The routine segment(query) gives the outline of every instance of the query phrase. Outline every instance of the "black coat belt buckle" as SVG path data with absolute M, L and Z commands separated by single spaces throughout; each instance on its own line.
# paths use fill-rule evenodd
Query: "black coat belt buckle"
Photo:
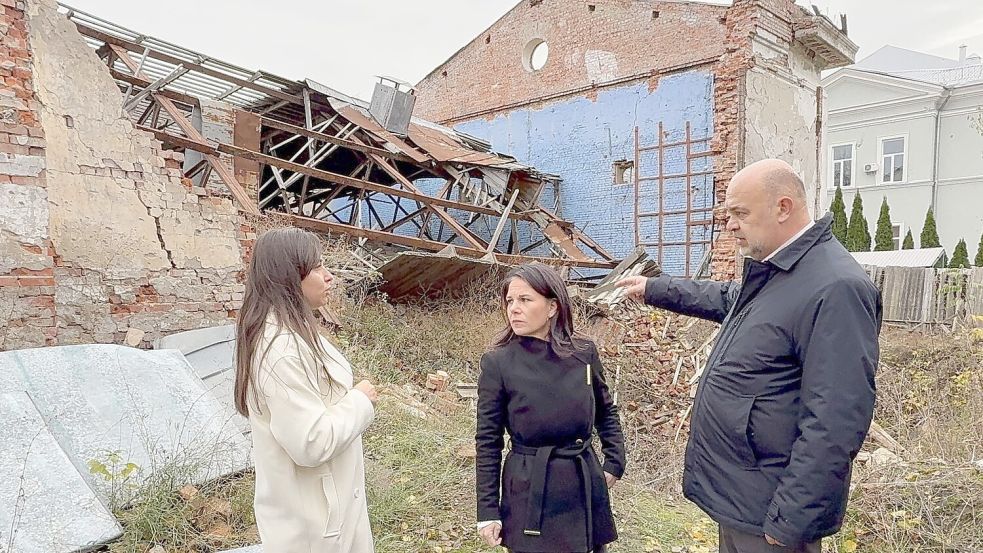
M 524 535 L 531 536 L 541 536 L 541 532 L 536 530 L 532 530 L 526 529 L 523 532 Z

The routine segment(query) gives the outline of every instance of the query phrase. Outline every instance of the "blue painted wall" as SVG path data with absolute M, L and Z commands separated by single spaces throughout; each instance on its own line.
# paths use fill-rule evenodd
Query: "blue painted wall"
M 540 170 L 562 176 L 560 216 L 573 222 L 617 257 L 625 256 L 634 249 L 634 185 L 614 185 L 613 162 L 620 159 L 632 160 L 634 156 L 633 132 L 636 125 L 640 128 L 641 145 L 656 145 L 659 121 L 663 123 L 667 143 L 682 140 L 688 120 L 693 138 L 709 138 L 713 131 L 713 78 L 710 72 L 692 71 L 660 78 L 657 89 L 650 91 L 647 82 L 599 91 L 595 102 L 582 97 L 557 102 L 538 109 L 519 109 L 490 120 L 475 120 L 457 126 L 458 130 L 490 141 L 495 151 L 508 154 Z M 663 196 L 664 210 L 686 209 L 685 178 L 667 179 Z M 693 207 L 712 207 L 712 177 L 698 177 L 691 180 Z M 684 274 L 686 251 L 683 246 L 667 246 L 662 267 L 670 274 Z M 683 242 L 685 234 L 685 215 L 665 217 L 662 241 Z M 682 147 L 666 151 L 664 166 L 665 174 L 685 173 L 685 153 Z M 656 211 L 658 206 L 657 182 L 645 181 L 640 189 L 642 211 Z M 645 152 L 637 169 L 641 177 L 658 175 L 658 152 Z M 658 242 L 658 224 L 655 218 L 642 219 L 642 242 Z M 694 246 L 688 251 L 693 268 L 704 255 L 704 246 Z M 694 160 L 691 169 L 695 171 L 710 169 L 707 157 Z M 692 239 L 707 239 L 708 231 L 699 226 L 691 227 Z M 542 198 L 544 205 L 553 205 L 552 194 L 547 190 Z M 654 259 L 656 248 L 648 248 Z M 708 142 L 698 146 L 706 151 Z

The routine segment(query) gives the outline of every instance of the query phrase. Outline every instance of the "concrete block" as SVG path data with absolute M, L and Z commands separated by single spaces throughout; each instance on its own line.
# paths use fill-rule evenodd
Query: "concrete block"
M 96 495 L 55 439 L 29 395 L 23 392 L 0 393 L 0 420 L 4 421 L 4 430 L 0 434 L 0 526 L 4 531 L 3 541 L 11 544 L 10 552 L 27 553 L 68 553 L 106 543 L 120 536 L 123 531 L 113 516 Z
M 235 328 L 233 324 L 187 331 L 162 337 L 154 341 L 154 349 L 176 349 L 182 353 L 212 394 L 230 410 L 234 410 L 234 378 Z M 238 416 L 239 427 L 245 432 L 249 430 L 248 420 Z
M 8 184 L 0 184 L 0 231 L 4 231 L 18 237 L 18 241 L 41 246 L 48 236 L 48 224 L 49 214 L 47 193 L 45 189 L 37 186 Z M 2 165 L 3 154 L 0 154 L 0 165 Z M 4 173 L 0 167 L 0 174 Z
M 30 392 L 58 442 L 101 499 L 109 499 L 110 486 L 106 481 L 89 473 L 88 462 L 102 460 L 108 452 L 116 452 L 122 461 L 135 463 L 139 468 L 131 477 L 139 485 L 152 471 L 167 467 L 185 468 L 188 481 L 201 482 L 250 467 L 249 445 L 233 423 L 236 416 L 211 395 L 180 352 L 172 350 L 146 351 L 115 345 L 82 345 L 19 350 L 0 353 L 0 389 Z
M 0 174 L 12 176 L 21 176 L 36 177 L 45 169 L 45 158 L 41 156 L 36 156 L 17 154 L 13 154 L 0 152 Z
M 132 347 L 138 347 L 146 333 L 145 331 L 137 328 L 130 328 L 126 331 L 125 340 L 125 344 Z

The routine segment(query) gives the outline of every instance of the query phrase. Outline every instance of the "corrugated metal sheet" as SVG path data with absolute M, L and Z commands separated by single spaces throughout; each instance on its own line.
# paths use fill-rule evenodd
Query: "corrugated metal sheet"
M 853 257 L 862 265 L 881 267 L 932 267 L 938 262 L 944 252 L 944 248 L 933 248 L 863 252 L 852 252 Z
M 289 88 L 298 86 L 296 82 L 263 71 L 253 70 L 218 60 L 172 43 L 141 34 L 106 20 L 64 4 L 59 4 L 59 11 L 74 22 L 97 30 L 108 35 L 136 43 L 147 48 L 214 71 L 259 85 L 275 91 L 287 93 Z M 272 101 L 264 92 L 231 85 L 228 81 L 197 72 L 189 72 L 176 79 L 166 88 L 199 97 L 218 99 L 242 107 Z M 172 72 L 177 65 L 148 57 L 144 61 L 140 70 L 152 80 L 156 80 Z M 85 41 L 93 48 L 101 47 L 101 42 L 86 36 Z M 128 74 L 127 69 L 121 62 L 117 62 L 115 69 Z M 133 58 L 140 60 L 140 53 L 132 53 Z
M 454 253 L 452 248 L 445 253 L 434 254 L 418 252 L 402 252 L 379 268 L 383 281 L 379 289 L 384 292 L 394 301 L 425 296 L 430 297 L 446 294 L 451 296 L 466 289 L 470 285 L 485 278 L 495 281 L 503 277 L 512 267 L 484 259 L 462 258 Z

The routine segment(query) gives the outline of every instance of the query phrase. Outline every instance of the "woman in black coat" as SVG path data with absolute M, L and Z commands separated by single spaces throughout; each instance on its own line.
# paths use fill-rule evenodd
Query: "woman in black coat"
M 527 264 L 512 270 L 503 283 L 501 297 L 508 324 L 491 350 L 481 357 L 476 439 L 477 515 L 479 534 L 488 545 L 502 545 L 514 552 L 584 553 L 601 551 L 617 537 L 607 489 L 623 476 L 625 461 L 624 440 L 617 411 L 608 390 L 596 347 L 591 341 L 575 336 L 570 302 L 564 282 L 552 268 L 539 264 Z M 590 444 L 595 427 L 600 438 L 603 467 Z M 501 462 L 505 430 L 510 435 L 510 448 L 503 467 Z

